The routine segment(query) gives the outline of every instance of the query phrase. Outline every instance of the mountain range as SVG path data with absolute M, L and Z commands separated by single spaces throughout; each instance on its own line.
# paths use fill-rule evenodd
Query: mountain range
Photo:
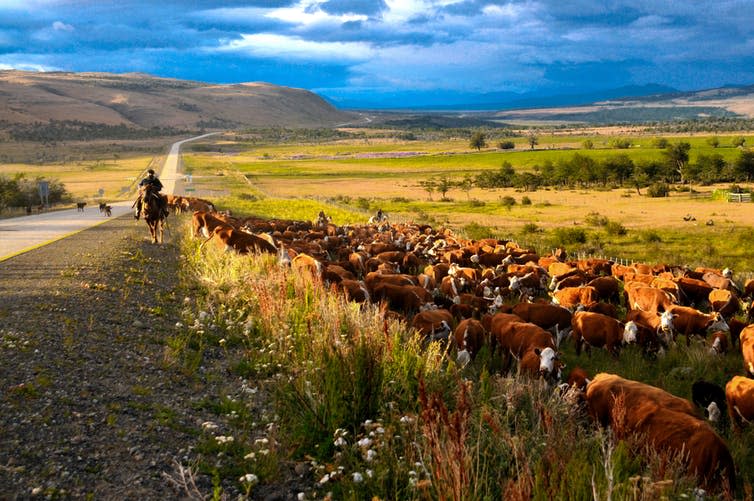
M 385 110 L 379 101 L 360 101 L 359 111 L 343 109 L 357 103 L 337 102 L 337 106 L 311 91 L 264 83 L 216 84 L 156 77 L 137 73 L 121 74 L 99 73 L 36 72 L 0 70 L 0 127 L 18 125 L 26 127 L 52 121 L 72 121 L 142 129 L 165 128 L 188 130 L 211 130 L 262 127 L 330 127 L 349 124 L 395 122 L 397 116 L 408 123 L 441 123 L 445 126 L 466 126 L 509 123 L 634 123 L 710 117 L 754 118 L 754 86 L 731 86 L 687 92 L 657 85 L 634 86 L 590 92 L 545 95 L 504 93 L 441 95 L 424 92 L 394 93 L 404 102 L 411 103 L 411 109 Z

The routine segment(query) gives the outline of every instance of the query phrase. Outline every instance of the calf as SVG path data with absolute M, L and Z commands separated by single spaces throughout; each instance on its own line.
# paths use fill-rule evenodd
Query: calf
M 210 237 L 201 244 L 200 248 L 207 244 L 210 240 L 214 240 L 219 247 L 227 252 L 233 250 L 241 254 L 248 254 L 253 252 L 260 253 L 264 253 L 277 254 L 278 249 L 266 240 L 256 235 L 242 231 L 225 224 L 222 224 L 215 227 Z
M 86 202 L 77 202 L 76 207 L 77 205 L 77 211 L 80 212 L 84 212 L 84 207 L 86 206 Z
M 729 345 L 728 340 L 728 334 L 724 331 L 717 331 L 712 334 L 710 345 L 710 353 L 713 354 L 723 355 L 727 353 Z
M 580 311 L 574 314 L 572 321 L 572 337 L 575 343 L 577 356 L 581 354 L 582 343 L 586 343 L 588 347 L 604 347 L 617 358 L 621 344 L 635 343 L 637 339 L 637 327 L 632 321 L 624 324 L 614 318 L 597 313 Z

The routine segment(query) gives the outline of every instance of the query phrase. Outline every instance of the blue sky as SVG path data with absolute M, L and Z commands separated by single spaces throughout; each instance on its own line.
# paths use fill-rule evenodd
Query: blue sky
M 658 84 L 686 91 L 729 84 L 754 84 L 754 0 L 541 0 L 511 1 L 485 0 L 290 0 L 222 1 L 196 0 L 0 0 L 0 69 L 129 72 L 218 83 L 261 81 L 313 90 L 334 102 L 352 105 L 379 103 L 389 106 L 471 99 L 477 95 L 491 93 L 540 96 L 587 93 L 624 86 Z

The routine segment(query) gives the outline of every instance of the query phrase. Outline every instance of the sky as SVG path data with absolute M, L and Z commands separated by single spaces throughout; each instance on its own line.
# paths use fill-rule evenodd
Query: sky
M 754 84 L 754 0 L 226 0 L 0 0 L 0 69 L 120 73 L 133 72 L 213 83 L 265 82 L 311 90 L 342 107 L 403 107 L 485 99 L 509 100 L 516 97 L 586 94 L 622 87 L 656 84 L 680 90 L 695 90 L 731 84 Z

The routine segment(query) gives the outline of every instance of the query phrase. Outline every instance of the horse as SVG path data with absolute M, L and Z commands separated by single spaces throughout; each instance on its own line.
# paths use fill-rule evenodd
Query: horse
M 163 240 L 164 226 L 164 222 L 165 216 L 162 210 L 161 196 L 157 190 L 151 185 L 145 185 L 142 201 L 142 213 L 149 228 L 153 244 L 162 244 Z

